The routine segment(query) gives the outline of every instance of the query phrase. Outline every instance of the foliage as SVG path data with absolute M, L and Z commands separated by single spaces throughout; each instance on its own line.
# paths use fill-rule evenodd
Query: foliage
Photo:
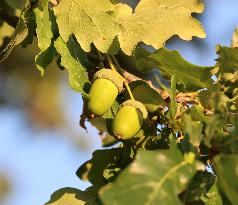
M 182 40 L 191 40 L 192 36 L 205 37 L 205 33 L 201 25 L 191 14 L 203 12 L 203 4 L 196 0 L 183 1 L 179 0 L 141 0 L 137 5 L 134 10 L 128 5 L 119 1 L 73 0 L 67 1 L 27 0 L 23 6 L 15 31 L 9 41 L 4 43 L 2 52 L 0 56 L 1 61 L 5 60 L 16 45 L 21 44 L 25 47 L 32 42 L 33 36 L 36 37 L 40 51 L 35 59 L 36 65 L 43 75 L 52 61 L 56 58 L 59 69 L 66 69 L 69 74 L 69 85 L 83 96 L 84 102 L 84 107 L 80 123 L 84 128 L 86 119 L 98 129 L 99 133 L 102 138 L 103 146 L 108 147 L 114 144 L 114 148 L 98 150 L 93 153 L 92 159 L 84 163 L 77 171 L 77 175 L 80 179 L 90 181 L 93 186 L 84 191 L 72 188 L 66 188 L 56 191 L 47 204 L 57 205 L 64 204 L 136 204 L 141 205 L 168 204 L 236 204 L 237 199 L 237 180 L 238 144 L 238 63 L 237 30 L 233 34 L 232 47 L 218 45 L 216 49 L 218 57 L 215 65 L 206 67 L 192 64 L 183 58 L 178 51 L 170 51 L 165 48 L 165 42 L 174 35 L 178 35 Z M 102 68 L 112 69 L 118 72 L 124 80 L 124 90 L 119 94 L 110 109 L 103 116 L 94 116 L 87 107 L 90 87 L 93 82 L 93 75 Z M 122 103 L 129 99 L 134 99 L 143 103 L 148 112 L 148 117 L 143 122 L 141 129 L 130 140 L 123 140 L 114 134 L 112 128 L 112 122 Z M 12 15 L 19 8 L 19 4 L 14 4 L 13 0 L 11 4 L 1 3 L 0 6 Z M 145 78 L 145 74 L 157 70 L 153 74 L 158 86 L 154 86 L 153 82 Z M 2 26 L 11 25 L 10 19 L 2 19 L 6 21 Z M 211 166 L 212 174 L 205 170 L 207 165 Z M 156 50 L 152 52 L 145 44 L 152 46 Z M 126 62 L 129 58 L 132 66 L 128 68 Z

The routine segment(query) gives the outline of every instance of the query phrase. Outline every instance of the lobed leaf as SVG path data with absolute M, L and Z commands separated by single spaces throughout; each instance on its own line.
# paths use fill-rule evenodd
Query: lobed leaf
M 89 181 L 94 185 L 100 186 L 105 184 L 108 183 L 107 179 L 105 178 L 103 174 L 105 169 L 110 165 L 115 164 L 118 162 L 120 154 L 123 150 L 119 148 L 112 148 L 114 149 L 102 150 L 98 150 L 93 153 L 93 155 L 92 159 L 86 162 L 82 165 L 81 165 L 77 171 L 77 176 L 81 179 L 87 181 Z
M 38 45 L 41 50 L 44 51 L 51 45 L 51 40 L 53 37 L 52 27 L 51 14 L 50 16 L 49 1 L 47 0 L 41 0 L 37 3 L 39 4 L 37 8 L 34 9 L 34 10 L 36 17 L 37 27 L 36 31 L 37 33 Z
M 53 15 L 53 11 L 49 8 L 49 1 L 47 0 L 41 0 L 39 1 L 38 2 L 38 7 L 34 9 L 35 14 L 36 18 L 37 27 L 36 29 L 38 44 L 39 49 L 40 47 L 40 53 L 36 56 L 35 60 L 37 68 L 41 71 L 41 75 L 43 75 L 46 68 L 52 61 L 54 57 L 55 51 L 54 46 L 53 48 L 52 40 L 54 36 L 53 32 L 57 29 L 52 28 L 56 26 L 55 22 L 55 19 Z
M 217 46 L 217 54 L 219 55 L 219 59 L 218 57 L 217 61 L 219 64 L 219 73 L 232 73 L 238 70 L 238 48 L 232 48 L 224 46 L 218 45 Z
M 56 40 L 54 45 L 57 51 L 61 56 L 61 65 L 67 69 L 69 73 L 69 83 L 72 88 L 77 91 L 81 93 L 83 94 L 81 95 L 87 96 L 86 92 L 84 91 L 86 90 L 89 83 L 87 74 L 86 70 L 86 66 L 88 66 L 86 55 L 82 50 L 73 37 L 69 37 L 71 38 L 65 43 L 60 37 Z
M 103 0 L 99 1 L 93 0 L 86 1 L 82 0 L 64 0 L 54 9 L 61 36 L 66 43 L 71 34 L 75 35 L 78 42 L 85 51 L 90 51 L 92 42 L 101 52 L 105 53 L 108 52 L 115 39 L 117 39 L 123 52 L 130 56 L 138 42 L 143 42 L 158 49 L 164 45 L 165 41 L 172 37 L 174 34 L 185 40 L 191 40 L 193 35 L 194 36 L 205 38 L 205 33 L 201 25 L 196 19 L 191 16 L 191 13 L 201 13 L 203 10 L 203 4 L 195 0 L 189 0 L 185 2 L 181 0 L 171 0 L 167 1 L 161 0 L 141 0 L 133 12 L 131 7 L 125 4 L 114 4 L 108 0 Z
M 208 88 L 212 85 L 213 81 L 211 78 L 212 77 L 211 70 L 215 67 L 208 67 L 195 65 L 187 61 L 180 55 L 178 51 L 171 51 L 164 48 L 161 48 L 149 57 L 160 71 L 162 75 L 170 79 L 173 75 L 177 75 L 176 76 L 177 81 L 182 83 L 184 86 L 186 91 L 195 91 L 202 88 Z
M 177 195 L 183 191 L 189 181 L 196 171 L 195 165 L 192 164 L 193 158 L 189 157 L 185 160 L 177 147 L 172 147 L 168 150 L 154 151 L 139 151 L 136 160 L 127 168 L 119 176 L 114 183 L 106 185 L 100 190 L 99 194 L 104 204 L 125 205 L 129 204 L 146 205 L 153 205 L 157 204 L 170 205 L 176 205 L 181 203 Z

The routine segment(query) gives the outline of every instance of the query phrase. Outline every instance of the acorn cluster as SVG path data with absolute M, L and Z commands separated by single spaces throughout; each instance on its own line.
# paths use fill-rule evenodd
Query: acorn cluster
M 90 89 L 89 94 L 88 108 L 94 115 L 100 116 L 104 115 L 111 107 L 116 99 L 117 95 L 122 92 L 125 79 L 120 75 L 117 71 L 109 69 L 102 69 L 95 73 L 93 79 L 93 83 Z M 148 115 L 147 111 L 145 107 L 141 102 L 131 99 L 122 103 L 112 123 L 112 129 L 113 133 L 118 139 L 127 140 L 132 138 L 141 128 L 143 124 L 144 119 L 146 119 Z

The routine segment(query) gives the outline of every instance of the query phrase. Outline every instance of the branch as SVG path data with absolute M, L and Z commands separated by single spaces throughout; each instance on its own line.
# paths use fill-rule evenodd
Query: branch
M 153 85 L 151 81 L 146 81 L 132 74 L 121 68 L 121 73 L 124 78 L 129 82 L 132 82 L 137 80 L 141 80 L 147 82 L 150 86 L 152 88 L 155 90 L 162 96 L 164 100 L 168 100 L 170 97 L 169 93 L 165 90 L 158 88 Z M 199 102 L 198 95 L 200 94 L 197 92 L 191 92 L 189 93 L 178 93 L 176 97 L 176 101 L 179 103 L 193 103 L 198 104 Z
M 121 68 L 121 73 L 122 75 L 129 83 L 134 81 L 141 80 L 147 82 L 149 86 L 158 92 L 164 99 L 168 99 L 169 97 L 169 93 L 166 91 L 158 88 L 153 85 L 151 81 L 146 81 L 132 74 Z
M 16 28 L 19 18 L 19 17 L 16 16 L 11 14 L 6 10 L 2 8 L 0 8 L 0 19 L 4 20 L 7 24 L 14 28 Z

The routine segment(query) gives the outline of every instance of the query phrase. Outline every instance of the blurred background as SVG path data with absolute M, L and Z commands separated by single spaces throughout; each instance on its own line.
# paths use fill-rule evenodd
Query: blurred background
M 40 77 L 40 72 L 35 68 L 34 59 L 38 51 L 36 41 L 25 50 L 19 46 L 12 52 L 10 56 L 5 62 L 0 64 L 0 205 L 41 205 L 48 201 L 52 193 L 58 189 L 66 186 L 73 187 L 83 190 L 90 185 L 79 180 L 75 174 L 76 170 L 82 163 L 91 158 L 92 151 L 101 148 L 101 142 L 96 129 L 92 127 L 87 122 L 88 132 L 79 127 L 79 120 L 82 109 L 82 100 L 80 94 L 70 89 L 67 82 L 67 73 L 58 69 L 54 62 L 47 71 L 44 77 Z M 193 63 L 203 65 L 214 65 L 216 56 L 215 47 L 218 44 L 229 46 L 231 37 L 234 30 L 238 23 L 238 0 L 205 0 L 205 10 L 203 14 L 195 16 L 202 22 L 207 34 L 207 39 L 200 39 L 194 38 L 194 41 L 187 42 L 180 40 L 176 37 L 172 38 L 166 45 L 167 48 L 179 50 L 184 57 Z M 2 37 L 10 35 L 13 31 L 6 23 L 0 29 L 0 46 Z M 130 3 L 133 7 L 137 1 L 120 1 Z M 17 1 L 9 0 L 9 4 Z M 20 6 L 21 4 L 13 6 Z

